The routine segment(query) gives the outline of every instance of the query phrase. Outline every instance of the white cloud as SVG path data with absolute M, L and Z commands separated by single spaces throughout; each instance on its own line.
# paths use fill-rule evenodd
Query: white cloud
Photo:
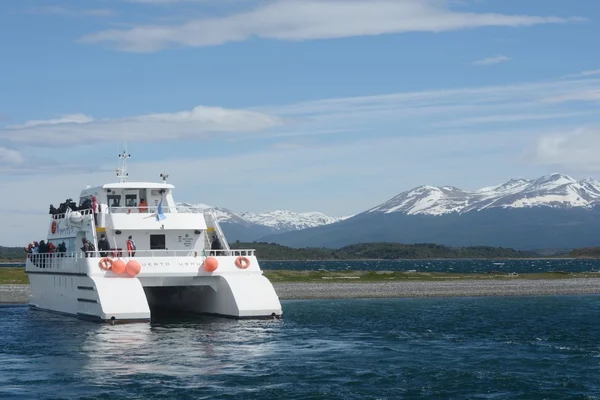
M 20 152 L 15 150 L 3 147 L 0 146 L 0 169 L 3 167 L 10 166 L 8 167 L 18 166 L 24 163 L 24 159 Z
M 546 119 L 539 115 L 555 114 L 555 118 L 571 116 L 572 110 L 561 109 L 545 100 L 565 93 L 595 90 L 600 90 L 600 80 L 588 79 L 565 80 L 534 82 L 507 85 L 472 87 L 398 93 L 317 100 L 275 107 L 257 109 L 290 118 L 295 118 L 299 121 L 329 121 L 333 119 L 341 121 L 349 121 L 350 127 L 359 119 L 371 124 L 381 117 L 401 119 L 405 120 L 419 118 L 418 122 L 422 125 L 428 122 L 439 124 L 455 120 L 463 116 L 467 118 L 480 118 L 479 123 L 489 118 L 504 119 Z M 422 117 L 428 117 L 429 121 L 423 122 Z
M 282 120 L 274 116 L 256 111 L 240 110 L 198 106 L 191 110 L 171 113 L 159 113 L 136 116 L 120 119 L 104 119 L 98 120 L 82 114 L 74 114 L 55 119 L 29 121 L 19 125 L 13 125 L 0 130 L 0 137 L 15 143 L 46 146 L 73 146 L 101 142 L 116 142 L 124 140 L 137 141 L 149 141 L 205 138 L 211 135 L 258 131 L 280 125 Z
M 76 9 L 57 6 L 43 6 L 41 7 L 33 7 L 28 9 L 27 12 L 34 14 L 44 14 L 64 16 L 71 17 L 86 16 L 101 17 L 106 17 L 111 16 L 115 14 L 114 10 L 106 9 Z
M 199 106 L 187 111 L 147 114 L 116 119 L 95 117 L 76 113 L 48 119 L 37 119 L 0 128 L 0 137 L 17 145 L 58 146 L 75 146 L 103 142 L 146 142 L 185 139 L 227 138 L 231 140 L 261 137 L 289 137 L 296 136 L 351 135 L 379 123 L 394 123 L 411 124 L 415 134 L 434 132 L 436 127 L 465 127 L 494 122 L 541 121 L 593 115 L 590 110 L 574 110 L 561 107 L 562 102 L 575 99 L 593 101 L 600 100 L 600 79 L 574 79 L 506 85 L 448 89 L 316 100 L 293 104 L 249 109 L 229 109 Z
M 581 102 L 589 102 L 600 101 L 600 89 L 592 89 L 586 90 L 585 89 L 576 91 L 564 93 L 557 95 L 547 97 L 541 100 L 548 103 L 559 103 L 580 101 Z
M 563 77 L 564 78 L 573 78 L 588 77 L 598 75 L 600 75 L 600 69 L 596 69 L 598 70 L 591 70 L 583 71 L 579 73 L 574 74 L 570 74 Z
M 153 52 L 174 46 L 196 47 L 220 45 L 229 42 L 243 41 L 255 36 L 268 39 L 289 40 L 295 41 L 377 35 L 410 32 L 439 32 L 488 26 L 508 26 L 513 27 L 552 23 L 563 23 L 574 19 L 546 16 L 510 15 L 494 13 L 475 13 L 452 11 L 445 0 L 274 0 L 263 4 L 251 10 L 220 17 L 210 17 L 191 20 L 181 25 L 147 25 L 126 29 L 111 29 L 87 35 L 80 40 L 85 43 L 110 43 L 120 50 L 135 52 Z
M 586 115 L 594 115 L 598 113 L 595 111 L 591 111 L 587 112 L 550 113 L 546 114 L 517 114 L 495 115 L 465 118 L 453 120 L 436 124 L 436 126 L 445 127 L 450 127 L 465 126 L 485 124 L 496 123 L 505 123 L 529 121 L 543 120 L 568 118 Z
M 371 135 L 379 136 L 377 124 L 387 125 L 384 130 L 399 123 L 402 129 L 397 132 L 414 135 L 431 134 L 442 128 L 452 127 L 467 130 L 474 126 L 496 122 L 538 121 L 566 119 L 578 116 L 594 116 L 590 110 L 573 110 L 563 107 L 560 102 L 547 100 L 558 98 L 566 93 L 600 93 L 600 80 L 588 79 L 575 79 L 527 83 L 511 85 L 448 89 L 317 100 L 281 106 L 259 107 L 252 109 L 229 109 L 199 106 L 187 111 L 147 114 L 116 119 L 98 118 L 76 113 L 48 119 L 38 119 L 0 128 L 0 138 L 9 141 L 15 146 L 68 147 L 105 142 L 147 142 L 201 139 L 223 139 L 238 141 L 243 139 L 301 137 L 352 137 L 368 130 Z M 587 100 L 595 100 L 594 96 L 588 95 Z
M 95 121 L 93 118 L 83 114 L 71 114 L 69 115 L 65 115 L 55 119 L 41 120 L 34 120 L 28 121 L 22 124 L 11 125 L 6 128 L 10 129 L 21 129 L 45 125 L 69 124 L 71 123 L 78 124 L 82 124 Z
M 581 171 L 592 171 L 600 174 L 600 159 L 597 154 L 600 154 L 600 127 L 595 126 L 577 129 L 571 132 L 548 135 L 543 136 L 539 138 L 535 152 L 535 159 L 538 163 L 552 166 L 574 168 Z
M 481 65 L 485 66 L 490 65 L 502 63 L 510 60 L 512 59 L 508 57 L 503 55 L 499 55 L 497 56 L 491 57 L 479 60 L 473 62 L 474 65 Z

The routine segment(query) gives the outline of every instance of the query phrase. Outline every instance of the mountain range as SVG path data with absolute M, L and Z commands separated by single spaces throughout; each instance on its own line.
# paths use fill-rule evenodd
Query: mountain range
M 356 243 L 373 242 L 434 243 L 455 246 L 470 246 L 481 245 L 511 247 L 524 250 L 558 248 L 562 249 L 598 245 L 600 241 L 600 181 L 589 178 L 578 181 L 567 175 L 556 173 L 535 179 L 512 179 L 505 183 L 469 191 L 450 186 L 420 186 L 401 193 L 385 202 L 358 214 L 339 218 L 316 212 L 298 213 L 281 210 L 258 214 L 242 212 L 236 213 L 229 210 L 202 205 L 197 207 L 214 210 L 229 240 L 272 242 L 293 247 L 339 247 Z M 181 207 L 195 207 L 184 203 Z
M 229 241 L 253 241 L 258 239 L 262 236 L 300 230 L 329 224 L 344 220 L 352 216 L 340 217 L 331 217 L 319 212 L 294 212 L 287 210 L 276 210 L 262 213 L 242 212 L 236 212 L 225 208 L 212 206 L 204 204 L 178 203 L 177 208 L 182 211 L 212 211 L 215 215 L 221 225 L 223 230 Z

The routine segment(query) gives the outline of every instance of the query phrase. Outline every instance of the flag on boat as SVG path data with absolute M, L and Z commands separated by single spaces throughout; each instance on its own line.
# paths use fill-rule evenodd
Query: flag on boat
M 157 210 L 156 221 L 160 221 L 166 219 L 166 217 L 163 212 L 162 207 L 162 197 L 158 205 Z

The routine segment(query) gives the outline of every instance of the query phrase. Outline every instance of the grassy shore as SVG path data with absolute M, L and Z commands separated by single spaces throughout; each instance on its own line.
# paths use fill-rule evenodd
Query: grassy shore
M 25 272 L 24 268 L 0 268 L 0 285 L 13 284 L 24 284 L 29 285 L 29 280 L 27 275 Z
M 536 280 L 586 278 L 600 278 L 600 273 L 590 272 L 575 273 L 558 271 L 554 272 L 516 274 L 492 273 L 459 273 L 425 272 L 385 271 L 372 272 L 368 271 L 343 271 L 337 272 L 315 271 L 271 270 L 264 271 L 264 275 L 273 283 L 285 283 L 346 282 L 384 282 L 397 281 L 401 282 L 416 281 L 445 281 L 468 280 Z M 13 284 L 29 284 L 28 276 L 24 273 L 24 268 L 0 268 L 0 285 Z
M 299 271 L 278 270 L 274 271 L 265 271 L 264 274 L 272 283 L 335 282 L 378 282 L 401 281 L 444 281 L 467 280 L 529 280 L 552 279 L 585 278 L 600 278 L 600 273 L 588 272 L 576 273 L 560 272 L 528 273 L 524 274 L 484 273 L 459 273 L 425 272 L 385 271 L 379 271 L 375 272 L 367 271 L 342 271 L 338 272 L 316 271 Z

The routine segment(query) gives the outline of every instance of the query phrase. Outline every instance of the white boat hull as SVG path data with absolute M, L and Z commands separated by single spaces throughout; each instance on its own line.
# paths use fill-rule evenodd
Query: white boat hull
M 270 281 L 264 277 L 254 256 L 248 257 L 251 266 L 243 271 L 234 265 L 236 257 L 230 256 L 215 257 L 220 263 L 216 272 L 206 272 L 203 268 L 203 259 L 194 257 L 135 258 L 143 266 L 141 271 L 135 278 L 102 270 L 98 266 L 99 258 L 74 257 L 48 259 L 41 267 L 27 260 L 26 268 L 30 281 L 30 307 L 57 312 L 81 318 L 110 322 L 145 322 L 151 320 L 152 310 L 161 310 L 216 315 L 234 318 L 272 318 L 282 316 L 282 308 L 278 297 Z

